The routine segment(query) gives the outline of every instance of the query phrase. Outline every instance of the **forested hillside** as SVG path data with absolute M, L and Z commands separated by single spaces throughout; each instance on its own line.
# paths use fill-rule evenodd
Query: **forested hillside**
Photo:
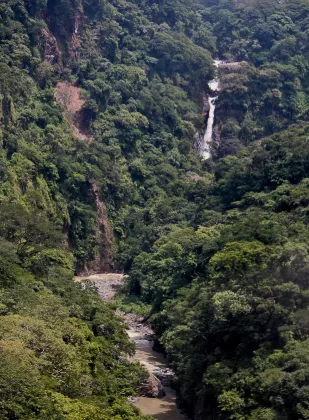
M 226 1 L 208 3 L 202 13 L 205 21 L 210 22 L 220 58 L 238 64 L 220 68 L 221 89 L 216 108 L 217 140 L 214 149 L 215 162 L 189 190 L 178 187 L 177 194 L 186 198 L 194 210 L 185 223 L 171 221 L 168 230 L 157 239 L 152 249 L 136 257 L 130 275 L 130 290 L 140 295 L 142 301 L 151 305 L 150 318 L 177 374 L 177 384 L 184 405 L 194 419 L 231 419 L 244 420 L 305 419 L 309 417 L 308 376 L 308 237 L 308 138 L 309 127 L 307 122 L 308 92 L 307 86 L 309 65 L 307 52 L 308 6 L 306 2 L 288 1 L 279 4 L 271 1 L 238 3 Z M 264 136 L 280 131 L 270 137 Z
M 308 16 L 309 6 L 307 1 L 292 0 L 277 2 L 270 0 L 251 0 L 243 2 L 215 2 L 208 8 L 207 17 L 213 24 L 213 34 L 216 38 L 218 51 L 221 57 L 233 61 L 238 61 L 241 65 L 228 73 L 222 72 L 221 77 L 223 91 L 219 98 L 217 105 L 217 129 L 223 141 L 218 146 L 218 156 L 233 154 L 244 146 L 257 139 L 283 129 L 300 120 L 306 120 L 308 116 L 308 68 L 309 64 L 308 35 Z
M 309 193 L 308 54 L 309 6 L 306 1 L 158 0 L 3 0 L 0 5 L 0 351 L 0 419 L 66 419 L 70 420 L 145 419 L 127 400 L 137 393 L 145 374 L 139 365 L 127 362 L 132 350 L 123 323 L 115 314 L 115 305 L 103 303 L 90 285 L 82 286 L 72 282 L 73 273 L 123 270 L 128 273 L 128 297 L 146 312 L 176 373 L 176 386 L 183 406 L 193 419 L 290 420 L 309 418 L 309 333 L 308 316 L 309 294 L 308 201 Z M 212 160 L 202 161 L 194 149 L 195 136 L 205 128 L 205 99 L 214 71 L 213 58 L 239 63 L 220 71 L 221 88 L 215 115 L 216 133 Z
M 137 393 L 145 374 L 138 365 L 128 363 L 127 358 L 133 351 L 121 320 L 114 315 L 115 307 L 102 303 L 91 287 L 83 288 L 73 283 L 73 273 L 130 267 L 133 257 L 143 250 L 149 250 L 168 222 L 169 215 L 164 208 L 167 204 L 177 210 L 182 200 L 167 190 L 170 183 L 179 179 L 193 183 L 191 169 L 201 170 L 201 164 L 192 147 L 194 132 L 203 126 L 201 93 L 212 73 L 211 51 L 215 48 L 214 39 L 195 9 L 183 2 L 167 2 L 163 4 L 119 1 L 29 0 L 6 0 L 0 4 L 0 115 L 1 137 L 0 238 L 1 323 L 0 332 L 0 419 L 137 419 L 142 417 L 126 398 Z
M 203 121 L 200 115 L 201 92 L 212 72 L 211 54 L 204 47 L 206 43 L 214 48 L 214 40 L 199 16 L 184 4 L 167 3 L 162 7 L 137 2 L 53 0 L 6 0 L 0 4 L 0 71 L 1 175 L 0 198 L 0 310 L 1 314 L 0 341 L 0 419 L 135 419 L 142 418 L 126 398 L 136 393 L 145 374 L 138 365 L 129 363 L 126 358 L 132 351 L 122 321 L 114 315 L 115 308 L 103 303 L 90 287 L 83 288 L 73 283 L 73 271 L 130 266 L 133 256 L 143 249 L 149 250 L 169 216 L 165 215 L 160 226 L 156 225 L 167 202 L 169 183 L 179 178 L 190 179 L 187 173 L 193 166 L 202 167 L 191 146 L 196 126 L 201 128 Z M 202 30 L 202 42 L 196 43 L 176 26 L 189 26 L 196 35 Z M 170 196 L 171 205 L 177 208 L 179 198 Z

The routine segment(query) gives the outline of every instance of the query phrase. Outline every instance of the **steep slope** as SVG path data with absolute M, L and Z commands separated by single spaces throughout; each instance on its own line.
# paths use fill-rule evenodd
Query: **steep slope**
M 25 184 L 18 198 L 31 208 L 41 204 L 32 202 L 26 195 L 27 183 L 36 190 L 37 202 L 50 200 L 46 213 L 62 226 L 68 234 L 69 244 L 76 258 L 76 269 L 80 270 L 98 257 L 98 233 L 97 198 L 91 187 L 95 184 L 100 191 L 100 202 L 105 203 L 107 215 L 120 248 L 123 262 L 129 265 L 136 248 L 148 240 L 136 232 L 146 224 L 148 210 L 144 203 L 166 195 L 168 182 L 184 176 L 187 171 L 200 168 L 191 145 L 194 131 L 202 126 L 199 104 L 202 88 L 211 73 L 211 60 L 208 52 L 174 27 L 173 8 L 168 2 L 157 15 L 143 4 L 102 2 L 98 3 L 59 0 L 46 2 L 27 1 L 24 5 L 17 1 L 8 2 L 8 9 L 3 8 L 2 21 L 7 28 L 2 34 L 2 109 L 4 153 L 14 174 L 13 161 L 20 155 L 29 162 L 20 164 L 27 172 Z M 179 16 L 185 22 L 186 5 L 179 1 Z M 200 21 L 197 13 L 193 21 L 195 28 L 199 27 Z M 131 221 L 133 207 L 138 215 L 136 222 Z M 56 106 L 51 88 L 55 85 L 55 98 L 62 108 Z M 173 45 L 175 62 L 168 59 Z M 132 236 L 135 223 L 142 224 Z M 108 248 L 109 239 L 104 240 L 103 247 Z M 9 195 L 17 189 L 9 188 Z M 13 194 L 10 199 L 18 199 Z
M 308 149 L 308 57 L 307 44 L 309 7 L 303 0 L 274 1 L 132 0 L 8 0 L 0 6 L 0 114 L 1 136 L 0 163 L 0 351 L 1 418 L 32 419 L 143 418 L 126 400 L 137 390 L 144 373 L 137 365 L 128 364 L 127 355 L 132 351 L 122 323 L 114 314 L 114 307 L 101 303 L 91 286 L 78 287 L 71 281 L 72 271 L 84 273 L 120 268 L 129 272 L 129 285 L 134 304 L 145 308 L 175 370 L 178 389 L 182 402 L 194 419 L 308 419 L 307 325 L 308 301 Z M 217 54 L 228 61 L 241 61 L 245 64 L 221 73 L 222 89 L 216 108 L 215 121 L 220 138 L 214 161 L 202 162 L 193 149 L 194 136 L 204 128 L 203 101 L 214 72 L 213 59 Z
M 229 156 L 219 161 L 215 168 L 215 179 L 206 195 L 199 196 L 204 209 L 204 224 L 197 229 L 175 226 L 157 241 L 151 251 L 142 253 L 135 259 L 129 280 L 132 291 L 138 292 L 142 301 L 152 305 L 150 319 L 176 372 L 180 394 L 187 409 L 195 419 L 221 418 L 242 419 L 305 419 L 307 415 L 307 355 L 308 331 L 307 326 L 308 302 L 308 263 L 309 259 L 308 236 L 308 139 L 309 127 L 307 122 L 254 144 L 237 156 Z
M 198 172 L 202 169 L 191 146 L 193 133 L 202 125 L 198 92 L 211 75 L 212 65 L 210 53 L 175 26 L 174 6 L 167 1 L 160 13 L 155 5 L 150 9 L 144 2 L 49 0 L 10 0 L 0 5 L 0 118 L 1 130 L 0 169 L 0 341 L 1 363 L 0 370 L 1 418 L 30 419 L 145 419 L 128 401 L 128 396 L 134 395 L 145 378 L 145 372 L 136 364 L 129 363 L 127 356 L 133 351 L 121 320 L 116 316 L 114 307 L 100 302 L 95 292 L 89 285 L 79 286 L 72 281 L 73 272 L 108 270 L 114 263 L 114 249 L 120 249 L 118 260 L 128 266 L 141 247 L 147 249 L 163 227 L 168 214 L 155 216 L 158 201 L 165 203 L 170 183 L 182 177 L 184 184 L 193 168 Z M 185 22 L 186 4 L 179 1 L 179 19 Z M 169 50 L 173 47 L 174 60 L 169 60 Z M 199 17 L 194 13 L 195 26 L 199 26 Z

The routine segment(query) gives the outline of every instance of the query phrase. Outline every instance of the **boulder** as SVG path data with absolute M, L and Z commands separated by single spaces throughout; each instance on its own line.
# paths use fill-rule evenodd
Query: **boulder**
M 154 375 L 150 373 L 147 382 L 143 383 L 141 386 L 140 391 L 140 395 L 143 396 L 153 398 L 162 398 L 165 396 L 165 392 L 162 384 L 160 380 Z

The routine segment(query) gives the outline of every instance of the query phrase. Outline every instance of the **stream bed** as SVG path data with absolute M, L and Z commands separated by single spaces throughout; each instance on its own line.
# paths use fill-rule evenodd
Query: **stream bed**
M 158 420 L 184 420 L 187 418 L 179 412 L 181 411 L 177 408 L 176 399 L 176 392 L 169 386 L 164 386 L 165 396 L 161 398 L 138 397 L 135 402 L 135 405 L 141 410 L 143 414 L 151 415 Z M 153 341 L 149 340 L 149 338 L 133 328 L 131 326 L 128 332 L 130 339 L 136 344 L 136 351 L 133 360 L 138 360 L 150 373 L 155 374 L 157 369 L 164 369 L 168 366 L 162 353 L 159 353 L 153 350 Z
M 157 370 L 164 370 L 168 369 L 167 363 L 162 353 L 157 352 L 153 350 L 153 341 L 151 338 L 152 332 L 149 326 L 142 326 L 140 322 L 136 321 L 136 317 L 119 313 L 124 319 L 128 326 L 128 333 L 130 340 L 134 342 L 136 346 L 136 351 L 132 359 L 138 361 L 146 368 L 150 375 L 156 375 Z M 134 404 L 140 409 L 143 414 L 152 416 L 157 420 L 185 420 L 188 418 L 183 415 L 177 407 L 176 400 L 176 392 L 168 385 L 162 384 L 165 392 L 165 396 L 161 398 L 141 397 L 134 398 Z M 123 283 L 124 279 L 123 274 L 111 273 L 97 274 L 80 277 L 75 277 L 75 281 L 89 280 L 95 284 L 102 299 L 106 301 L 112 300 Z

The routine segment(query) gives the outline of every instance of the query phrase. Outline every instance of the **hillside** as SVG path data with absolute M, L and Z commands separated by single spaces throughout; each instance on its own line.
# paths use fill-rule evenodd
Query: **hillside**
M 123 269 L 131 265 L 134 256 L 142 249 L 148 249 L 153 238 L 157 238 L 166 222 L 162 219 L 161 228 L 155 224 L 161 217 L 156 205 L 166 203 L 169 181 L 188 178 L 187 174 L 194 165 L 201 172 L 201 165 L 191 145 L 191 140 L 197 126 L 202 127 L 203 121 L 200 115 L 201 91 L 212 72 L 211 53 L 175 27 L 187 18 L 188 6 L 181 1 L 178 5 L 167 2 L 161 9 L 140 2 L 52 0 L 9 0 L 2 2 L 0 9 L 0 126 L 1 130 L 0 245 L 1 318 L 0 339 L 1 362 L 0 377 L 0 419 L 144 419 L 127 399 L 137 393 L 146 374 L 137 364 L 127 361 L 134 348 L 128 339 L 123 322 L 115 314 L 115 305 L 103 303 L 92 288 L 73 284 L 73 272 L 82 274 Z M 199 19 L 197 13 L 190 25 L 198 27 Z M 213 42 L 210 33 L 205 29 L 209 42 Z M 174 60 L 168 59 L 172 47 Z
M 150 0 L 4 0 L 0 6 L 0 190 L 0 419 L 115 420 L 146 419 L 127 399 L 138 392 L 146 374 L 139 364 L 127 361 L 133 351 L 122 320 L 115 315 L 115 303 L 103 303 L 92 286 L 73 283 L 73 274 L 85 275 L 104 272 L 127 272 L 127 295 L 119 298 L 119 306 L 141 312 L 151 322 L 175 372 L 175 384 L 181 403 L 192 419 L 281 420 L 304 420 L 309 417 L 308 370 L 308 202 L 309 148 L 308 102 L 309 58 L 308 52 L 309 6 L 304 0 L 275 1 L 271 0 Z M 227 63 L 219 69 L 221 90 L 216 103 L 212 159 L 201 160 L 194 147 L 196 137 L 206 129 L 208 84 L 215 74 L 214 57 Z

